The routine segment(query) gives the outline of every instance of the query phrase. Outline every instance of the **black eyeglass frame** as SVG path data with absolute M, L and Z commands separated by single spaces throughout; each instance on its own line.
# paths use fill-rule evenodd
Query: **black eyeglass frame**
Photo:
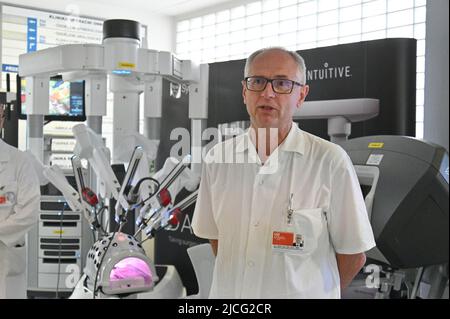
M 246 86 L 247 89 L 254 92 L 261 92 L 265 90 L 267 86 L 268 83 L 270 82 L 273 91 L 278 94 L 288 94 L 292 93 L 292 92 L 294 85 L 298 85 L 298 86 L 302 87 L 305 85 L 293 80 L 280 78 L 270 79 L 264 77 L 256 76 L 248 76 L 250 77 L 245 77 L 244 79 Z M 287 81 L 291 82 L 291 87 L 289 91 L 290 92 L 277 92 L 275 88 L 274 89 L 273 81 L 277 80 Z M 248 79 L 252 79 L 250 78 L 262 79 L 266 81 L 263 88 L 259 90 L 250 89 L 248 85 Z

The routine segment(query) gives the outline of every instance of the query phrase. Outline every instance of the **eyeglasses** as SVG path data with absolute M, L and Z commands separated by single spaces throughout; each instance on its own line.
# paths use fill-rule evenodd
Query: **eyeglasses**
M 289 94 L 292 92 L 294 85 L 303 86 L 303 84 L 292 80 L 284 79 L 269 79 L 262 77 L 246 77 L 245 80 L 247 90 L 258 92 L 264 91 L 268 83 L 270 82 L 272 86 L 273 92 L 280 94 Z

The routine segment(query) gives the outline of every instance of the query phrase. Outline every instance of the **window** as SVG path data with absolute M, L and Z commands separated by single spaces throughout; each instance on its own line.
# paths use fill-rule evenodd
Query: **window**
M 417 39 L 417 78 L 416 107 L 416 137 L 423 138 L 425 54 L 425 44 L 426 0 L 260 0 L 216 12 L 177 21 L 176 52 L 181 59 L 196 59 L 201 63 L 207 63 L 245 58 L 252 52 L 260 47 L 280 45 L 292 50 L 298 50 L 330 45 L 395 37 L 412 37 Z

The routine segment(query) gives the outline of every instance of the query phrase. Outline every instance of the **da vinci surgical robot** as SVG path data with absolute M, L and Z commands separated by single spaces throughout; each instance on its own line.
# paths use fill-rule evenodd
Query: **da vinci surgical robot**
M 85 88 L 87 127 L 74 127 L 74 134 L 80 146 L 87 135 L 101 134 L 102 116 L 106 115 L 107 91 L 107 79 L 113 95 L 113 133 L 112 154 L 114 163 L 124 159 L 123 145 L 129 143 L 131 135 L 136 140 L 136 134 L 139 130 L 139 94 L 144 93 L 145 134 L 147 139 L 159 140 L 159 122 L 161 115 L 161 99 L 162 77 L 177 83 L 190 85 L 190 99 L 196 107 L 190 108 L 191 120 L 206 118 L 208 65 L 199 66 L 188 60 L 180 60 L 170 52 L 151 50 L 144 47 L 141 42 L 139 22 L 127 20 L 108 20 L 103 23 L 103 44 L 70 44 L 28 53 L 19 56 L 20 76 L 26 79 L 27 119 L 27 146 L 30 151 L 39 161 L 43 163 L 43 130 L 44 116 L 48 113 L 49 95 L 49 78 L 55 75 L 62 75 L 63 80 L 85 80 Z M 184 169 L 183 173 L 178 173 L 166 180 L 170 170 L 160 176 L 160 191 L 155 190 L 152 199 L 135 203 L 127 195 L 135 184 L 124 181 L 122 185 L 118 183 L 101 148 L 97 145 L 93 147 L 81 147 L 78 157 L 88 159 L 91 168 L 90 179 L 93 194 L 99 194 L 102 199 L 110 197 L 117 200 L 116 211 L 117 222 L 123 225 L 129 209 L 139 209 L 139 221 L 138 228 L 150 238 L 155 232 L 176 222 L 176 216 L 183 207 L 174 207 L 167 200 L 171 185 L 179 184 L 186 170 L 186 160 L 179 168 L 174 161 L 171 168 Z M 92 214 L 92 207 L 87 207 L 83 199 L 83 188 L 78 177 L 77 182 L 78 190 L 67 190 L 65 197 L 74 197 L 73 194 L 78 194 L 78 199 L 67 200 L 75 206 L 71 208 L 83 212 L 92 227 L 98 230 L 98 240 L 95 249 L 105 248 L 103 241 L 111 248 L 110 252 L 119 250 L 124 246 L 135 246 L 134 254 L 142 253 L 135 239 L 121 236 L 120 227 L 115 234 L 108 231 L 101 231 Z M 144 275 L 142 279 L 142 287 L 136 289 L 151 288 L 157 277 Z M 89 263 L 99 268 L 98 256 L 91 251 Z M 59 177 L 57 168 L 49 172 L 50 179 Z M 189 205 L 196 200 L 194 192 L 190 200 L 183 201 L 183 205 Z M 149 271 L 154 274 L 151 263 L 142 258 Z M 142 151 L 136 147 L 141 146 L 137 141 L 134 154 L 138 156 Z M 153 188 L 143 183 L 139 190 Z M 94 276 L 98 284 L 102 286 L 102 278 Z M 130 160 L 129 171 L 134 167 L 132 163 L 137 158 Z M 90 287 L 96 290 L 96 282 Z M 178 191 L 171 193 L 173 199 Z M 129 182 L 134 177 L 127 176 Z M 91 137 L 90 143 L 96 139 Z
M 103 156 L 102 144 L 98 142 L 96 134 L 82 123 L 74 128 L 77 143 L 72 160 L 77 189 L 73 189 L 66 179 L 61 169 L 56 165 L 49 167 L 41 166 L 44 177 L 61 191 L 72 211 L 83 215 L 91 227 L 94 236 L 97 240 L 88 252 L 83 274 L 73 292 L 71 298 L 121 298 L 143 292 L 152 291 L 159 279 L 153 263 L 146 255 L 141 243 L 147 239 L 152 238 L 160 230 L 177 226 L 184 210 L 196 201 L 199 177 L 188 168 L 191 158 L 187 155 L 181 162 L 173 158 L 168 158 L 163 168 L 151 177 L 147 174 L 148 162 L 141 146 L 136 147 L 132 155 L 124 181 L 120 187 L 114 176 L 109 173 L 109 163 Z M 79 157 L 87 159 L 106 187 L 106 193 L 114 193 L 113 197 L 117 199 L 116 208 L 116 220 L 119 227 L 111 232 L 105 231 L 102 221 L 98 219 L 98 212 L 105 207 L 104 197 L 95 193 L 86 185 L 84 171 Z M 137 210 L 140 216 L 136 221 L 138 230 L 134 236 L 121 232 L 121 228 L 127 221 L 128 210 Z M 192 193 L 176 205 L 173 204 L 175 196 L 184 188 Z M 138 240 L 138 235 L 141 231 L 144 239 Z M 156 295 L 168 294 L 163 291 L 158 291 Z M 109 190 L 116 187 L 115 193 Z M 150 293 L 147 297 L 153 297 Z

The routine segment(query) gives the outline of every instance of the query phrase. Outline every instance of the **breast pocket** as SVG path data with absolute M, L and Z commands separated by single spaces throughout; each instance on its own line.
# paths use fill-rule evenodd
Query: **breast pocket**
M 23 246 L 17 246 L 9 248 L 8 250 L 9 268 L 8 275 L 11 276 L 22 274 L 26 269 L 26 248 L 23 244 Z
M 0 186 L 0 221 L 5 220 L 13 211 L 14 205 L 16 204 L 17 196 L 17 182 L 10 182 L 2 186 Z
M 325 218 L 324 213 L 322 208 L 316 208 L 314 209 L 308 209 L 294 210 L 293 215 L 293 226 L 296 236 L 297 242 L 302 245 L 302 250 L 298 253 L 309 254 L 313 252 L 317 249 L 323 233 L 327 231 Z

